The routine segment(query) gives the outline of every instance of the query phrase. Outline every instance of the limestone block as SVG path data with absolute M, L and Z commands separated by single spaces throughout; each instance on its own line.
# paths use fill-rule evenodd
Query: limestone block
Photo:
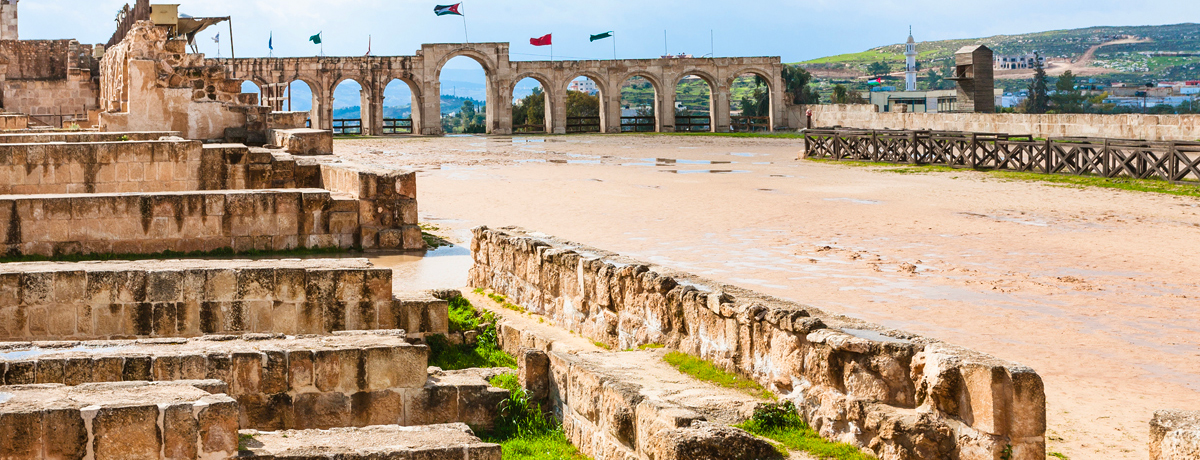
M 1149 458 L 1153 460 L 1179 460 L 1200 458 L 1200 412 L 1192 411 L 1161 410 L 1156 412 L 1150 423 Z
M 98 460 L 141 459 L 151 459 L 158 458 L 162 446 L 160 433 L 157 424 L 159 411 L 156 405 L 137 405 L 117 407 L 100 407 L 91 423 L 95 438 L 94 458 Z
M 428 347 L 421 346 L 383 347 L 368 348 L 362 351 L 365 362 L 366 386 L 363 390 L 370 391 L 395 388 L 420 388 L 424 386 L 427 376 L 426 368 L 428 357 Z
M 526 349 L 518 356 L 519 372 L 518 376 L 520 384 L 527 392 L 529 399 L 535 401 L 543 401 L 549 396 L 550 386 L 550 358 L 544 351 L 533 349 Z
M 344 393 L 336 392 L 326 392 L 324 393 L 303 393 L 295 396 L 294 411 L 295 426 L 300 429 L 317 428 L 327 428 L 348 426 L 352 423 L 351 398 Z
M 274 144 L 280 146 L 284 151 L 296 155 L 331 155 L 333 151 L 333 131 L 305 128 L 298 128 L 294 129 L 274 129 Z
M 405 391 L 405 425 L 427 425 L 452 422 L 458 418 L 459 410 L 459 397 L 458 387 L 451 384 L 441 382 L 434 378 L 430 378 L 422 388 Z

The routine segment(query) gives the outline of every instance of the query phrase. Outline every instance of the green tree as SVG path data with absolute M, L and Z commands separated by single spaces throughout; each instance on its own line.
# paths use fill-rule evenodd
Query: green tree
M 883 76 L 889 74 L 891 71 L 891 67 L 888 63 L 884 62 L 876 62 L 868 65 L 867 70 L 868 73 L 873 76 Z
M 941 74 L 934 70 L 929 70 L 927 73 L 926 83 L 929 90 L 937 90 L 941 89 L 945 81 Z
M 514 126 L 527 125 L 544 126 L 545 114 L 545 97 L 540 87 L 535 87 L 530 95 L 523 98 L 513 106 L 513 122 Z
M 566 104 L 568 117 L 599 116 L 599 100 L 598 96 L 594 96 L 583 92 L 573 91 L 568 91 Z
M 785 65 L 782 72 L 782 76 L 784 87 L 784 92 L 788 94 L 795 105 L 806 104 L 820 104 L 820 98 L 819 94 L 809 86 L 812 79 L 812 75 L 804 69 L 797 66 Z
M 1038 54 L 1035 52 L 1034 65 L 1034 77 L 1029 86 L 1029 96 L 1026 102 L 1026 113 L 1037 114 L 1043 114 L 1047 112 L 1049 107 L 1048 89 L 1044 67 Z
M 848 92 L 847 88 L 840 84 L 834 86 L 831 98 L 831 102 L 835 104 L 845 104 L 848 98 Z
M 1072 72 L 1068 70 L 1057 80 L 1055 93 L 1051 98 L 1054 108 L 1061 113 L 1084 113 L 1084 103 L 1087 98 L 1082 93 L 1076 89 L 1076 83 L 1075 78 Z

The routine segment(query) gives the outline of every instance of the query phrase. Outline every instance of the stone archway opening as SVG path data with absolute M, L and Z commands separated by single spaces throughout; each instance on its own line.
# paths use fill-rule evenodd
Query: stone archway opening
M 675 84 L 675 107 L 671 108 L 675 114 L 675 121 L 674 126 L 676 132 L 715 132 L 712 114 L 713 100 L 712 82 L 699 75 L 693 74 L 686 74 Z
M 307 126 L 314 127 L 313 121 L 319 118 L 315 114 L 316 101 L 315 96 L 309 83 L 302 80 L 293 80 L 284 88 L 284 92 L 281 103 L 285 111 L 300 111 L 309 113 L 307 122 Z
M 586 76 L 580 76 L 571 80 L 566 89 L 565 103 L 566 117 L 565 133 L 592 133 L 603 132 L 602 112 L 602 90 L 595 81 Z
M 549 86 L 538 78 L 532 77 L 526 77 L 514 84 L 512 108 L 513 133 L 545 133 L 550 132 L 550 116 L 551 112 L 550 103 L 544 90 Z
M 734 78 L 730 87 L 730 130 L 734 132 L 758 132 L 771 131 L 773 126 L 771 99 L 771 91 L 769 79 L 755 72 L 746 72 Z
M 491 112 L 488 107 L 490 92 L 490 76 L 481 63 L 472 57 L 461 55 L 450 59 L 438 72 L 440 89 L 441 121 L 443 132 L 447 134 L 482 134 L 489 131 Z
M 332 91 L 332 130 L 335 135 L 360 135 L 365 134 L 364 127 L 369 125 L 370 115 L 369 111 L 370 103 L 370 95 L 361 84 L 352 79 L 345 79 L 335 85 Z
M 653 82 L 643 76 L 633 76 L 620 83 L 620 93 L 621 115 L 620 121 L 621 132 L 657 132 L 659 124 L 657 111 L 658 89 Z
M 251 105 L 265 105 L 265 101 L 263 97 L 261 88 L 256 82 L 249 80 L 244 80 L 240 86 L 240 92 L 244 95 L 253 94 L 256 102 Z M 243 99 L 248 96 L 242 96 Z
M 385 87 L 383 92 L 382 117 L 382 135 L 411 134 L 420 132 L 420 122 L 421 108 L 414 94 L 413 86 L 410 82 L 400 79 L 392 79 Z

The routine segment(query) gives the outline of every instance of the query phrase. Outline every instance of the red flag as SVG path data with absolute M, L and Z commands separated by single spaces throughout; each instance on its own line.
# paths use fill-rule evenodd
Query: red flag
M 530 38 L 530 44 L 534 46 L 547 46 L 552 44 L 552 34 L 547 34 L 539 38 Z

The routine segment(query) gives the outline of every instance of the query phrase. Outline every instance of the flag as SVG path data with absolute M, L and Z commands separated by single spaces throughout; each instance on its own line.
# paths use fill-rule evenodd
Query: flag
M 450 15 L 455 15 L 464 16 L 459 10 L 461 3 L 450 5 L 437 5 L 434 11 L 437 16 Z
M 324 32 L 319 32 L 318 34 L 311 36 L 310 36 L 309 40 L 315 44 L 322 44 L 322 40 L 321 35 Z
M 590 41 L 592 42 L 603 39 L 612 37 L 613 35 L 613 31 L 609 31 L 604 33 L 594 35 L 590 35 Z
M 212 39 L 215 43 L 219 43 L 219 35 L 221 34 L 217 33 Z
M 271 32 L 271 34 L 269 36 L 268 46 L 269 50 L 273 50 L 273 32 Z
M 545 46 L 552 45 L 552 34 L 547 34 L 539 38 L 530 38 L 530 44 L 534 46 Z

